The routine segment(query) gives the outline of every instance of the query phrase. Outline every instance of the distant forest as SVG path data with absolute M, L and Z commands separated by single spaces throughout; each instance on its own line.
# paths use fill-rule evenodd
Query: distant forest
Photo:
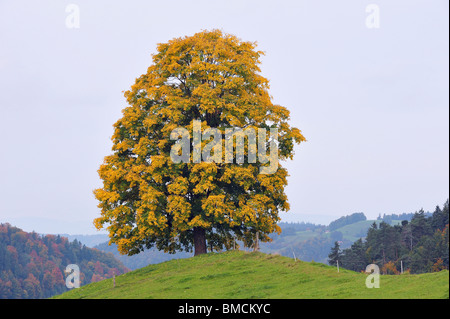
M 415 213 L 404 213 L 402 214 L 388 214 L 390 215 L 383 214 L 383 216 L 381 216 L 381 213 L 378 217 L 377 220 L 383 221 L 391 225 L 392 221 L 396 220 L 405 221 L 403 220 L 409 221 L 414 217 Z M 429 217 L 433 214 L 429 212 L 424 212 L 424 216 Z
M 100 280 L 124 273 L 129 270 L 125 267 L 110 254 L 87 247 L 76 240 L 71 242 L 65 237 L 50 235 L 43 236 L 36 233 L 28 233 L 7 223 L 0 225 L 0 299 L 31 299 L 46 298 L 66 291 L 64 270 L 68 264 L 77 264 L 80 269 L 80 277 L 81 285 Z
M 354 213 L 354 214 L 346 216 L 344 216 L 336 220 L 331 222 L 328 227 L 329 231 L 333 231 L 340 228 L 345 226 L 351 224 L 361 221 L 363 221 L 367 220 L 366 216 L 362 213 Z
M 341 251 L 339 242 L 335 242 L 328 257 L 329 265 L 335 265 L 355 271 L 364 271 L 368 264 L 378 264 L 383 274 L 397 274 L 403 270 L 412 273 L 434 272 L 449 268 L 449 201 L 447 200 L 442 209 L 438 205 L 432 214 L 427 214 L 422 210 L 414 213 L 410 221 L 404 220 L 398 225 L 392 226 L 383 220 L 380 224 L 374 222 L 367 232 L 366 238 L 357 240 L 348 248 Z M 393 218 L 402 217 L 410 216 L 393 216 Z

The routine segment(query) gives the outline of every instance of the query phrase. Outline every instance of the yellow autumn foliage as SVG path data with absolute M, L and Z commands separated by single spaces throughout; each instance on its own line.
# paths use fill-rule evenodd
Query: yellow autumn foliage
M 241 240 L 247 245 L 251 245 L 257 232 L 261 241 L 269 241 L 269 233 L 278 232 L 279 212 L 289 210 L 289 205 L 283 189 L 287 184 L 287 171 L 278 162 L 278 170 L 272 174 L 259 174 L 260 163 L 197 163 L 191 162 L 175 164 L 170 157 L 170 149 L 175 142 L 170 139 L 170 133 L 176 128 L 185 128 L 192 138 L 194 120 L 201 121 L 203 131 L 210 127 L 219 129 L 225 135 L 225 128 L 278 128 L 278 160 L 291 159 L 294 153 L 294 144 L 306 141 L 300 130 L 289 125 L 289 112 L 285 107 L 273 104 L 269 92 L 269 81 L 260 74 L 260 58 L 263 52 L 256 50 L 256 43 L 242 41 L 236 37 L 217 30 L 199 32 L 192 36 L 177 38 L 158 45 L 152 64 L 145 74 L 141 75 L 125 94 L 128 105 L 123 111 L 123 116 L 114 125 L 112 154 L 107 156 L 98 171 L 104 186 L 94 191 L 102 215 L 93 222 L 98 229 L 105 227 L 109 231 L 110 243 L 116 243 L 121 253 L 133 255 L 145 248 L 156 247 L 167 252 L 192 249 L 194 244 L 194 229 L 203 229 L 208 246 L 217 249 L 229 249 L 234 238 Z

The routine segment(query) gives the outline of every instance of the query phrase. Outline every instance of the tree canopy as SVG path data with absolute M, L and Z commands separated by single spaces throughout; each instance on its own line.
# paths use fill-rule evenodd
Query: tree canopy
M 280 211 L 288 211 L 289 205 L 284 190 L 288 173 L 278 160 L 293 159 L 294 144 L 306 141 L 300 130 L 289 125 L 289 112 L 285 107 L 273 104 L 269 91 L 269 81 L 260 74 L 260 56 L 264 53 L 256 50 L 256 43 L 242 41 L 236 37 L 217 30 L 199 32 L 192 36 L 173 39 L 157 46 L 157 53 L 153 55 L 153 63 L 125 94 L 129 106 L 123 110 L 123 116 L 114 125 L 112 154 L 106 157 L 98 172 L 104 186 L 94 191 L 102 215 L 93 221 L 98 229 L 106 227 L 109 232 L 110 242 L 117 244 L 120 253 L 132 255 L 154 246 L 167 252 L 195 249 L 195 254 L 206 253 L 206 246 L 215 249 L 231 248 L 234 238 L 252 246 L 257 232 L 260 241 L 270 241 L 269 233 L 281 231 L 277 225 Z M 261 174 L 261 168 L 274 164 L 267 161 L 238 161 L 236 156 L 243 155 L 250 158 L 250 134 L 246 136 L 247 143 L 244 154 L 236 154 L 237 137 L 224 134 L 231 128 L 236 132 L 244 129 L 265 130 L 276 129 L 278 134 L 275 143 L 273 136 L 258 136 L 258 146 L 268 152 L 273 145 L 277 145 L 277 170 L 270 174 Z M 210 128 L 218 129 L 221 144 L 231 139 L 233 162 L 225 161 L 229 148 L 211 148 L 215 155 L 212 160 L 195 161 L 211 140 L 207 133 Z M 175 163 L 171 155 L 174 146 L 187 147 L 171 136 L 179 128 L 183 134 L 188 135 L 189 160 Z M 199 124 L 202 141 L 194 140 Z

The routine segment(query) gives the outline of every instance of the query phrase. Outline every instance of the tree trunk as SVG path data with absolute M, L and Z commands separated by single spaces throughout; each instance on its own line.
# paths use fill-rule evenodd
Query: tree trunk
M 207 253 L 205 229 L 200 227 L 194 227 L 194 256 Z

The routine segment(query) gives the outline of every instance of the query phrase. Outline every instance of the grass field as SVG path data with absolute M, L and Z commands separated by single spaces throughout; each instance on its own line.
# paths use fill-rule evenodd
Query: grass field
M 433 298 L 449 298 L 449 271 L 416 275 L 381 275 L 379 288 L 368 289 L 365 284 L 368 275 L 341 269 L 338 274 L 336 268 L 318 263 L 303 262 L 282 256 L 236 251 L 222 253 L 213 253 L 185 259 L 180 259 L 152 265 L 116 277 L 116 287 L 114 288 L 112 279 L 90 284 L 67 292 L 53 298 L 133 298 L 137 299 L 152 298 L 164 299 L 193 298 L 218 298 L 222 299 L 244 298 L 318 299 L 345 298 Z

